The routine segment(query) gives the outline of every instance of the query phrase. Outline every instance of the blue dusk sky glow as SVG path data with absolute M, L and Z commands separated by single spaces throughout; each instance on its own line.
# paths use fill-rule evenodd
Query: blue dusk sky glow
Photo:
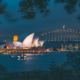
M 21 12 L 17 12 L 20 10 L 20 6 L 19 5 L 20 1 L 24 1 L 22 0 L 2 0 L 2 1 L 1 5 L 2 4 L 6 3 L 7 5 L 5 11 L 7 12 L 4 14 L 0 14 L 0 24 L 1 22 L 0 27 L 0 41 L 2 41 L 6 39 L 13 39 L 13 36 L 16 35 L 20 36 L 21 35 L 26 32 L 30 33 L 35 32 L 33 33 L 43 31 L 45 30 L 58 28 L 62 28 L 62 27 L 64 24 L 66 28 L 70 28 L 79 29 L 80 31 L 80 22 L 77 18 L 80 14 L 80 7 L 79 7 L 77 2 L 75 6 L 76 12 L 75 10 L 72 14 L 68 14 L 66 10 L 65 11 L 64 7 L 67 3 L 68 2 L 62 3 L 54 3 L 54 0 L 50 0 L 50 2 L 48 2 L 48 4 L 46 8 L 49 9 L 50 13 L 45 17 L 44 18 L 44 14 L 39 11 L 41 10 L 37 9 L 36 8 L 35 6 L 34 10 L 38 13 L 35 13 L 35 15 L 34 19 L 28 19 L 30 20 L 26 19 L 25 19 L 21 17 L 25 14 L 24 13 L 22 14 Z M 24 0 L 26 1 L 28 0 Z M 7 14 L 9 15 L 6 15 Z

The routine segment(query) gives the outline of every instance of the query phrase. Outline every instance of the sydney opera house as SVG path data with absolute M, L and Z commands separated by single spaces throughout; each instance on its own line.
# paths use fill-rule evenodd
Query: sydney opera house
M 34 38 L 33 40 L 34 34 L 35 33 L 33 33 L 29 35 L 22 41 L 24 42 L 14 41 L 13 42 L 14 48 L 28 48 L 37 47 L 41 46 L 42 47 L 44 43 L 44 41 L 39 41 L 39 38 Z
M 9 41 L 7 41 L 9 42 L 5 41 L 5 44 L 1 45 L 0 44 L 0 48 L 4 48 L 4 47 L 6 44 L 7 49 L 11 49 L 24 48 L 29 48 L 29 49 L 33 47 L 39 48 L 37 47 L 42 47 L 44 43 L 44 41 L 40 41 L 39 38 L 34 38 L 34 33 L 33 33 L 29 35 L 22 41 L 24 42 L 16 41 L 11 41 L 13 42 Z

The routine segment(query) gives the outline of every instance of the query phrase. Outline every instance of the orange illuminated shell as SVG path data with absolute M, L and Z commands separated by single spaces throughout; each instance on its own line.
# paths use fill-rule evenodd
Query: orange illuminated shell
M 13 41 L 17 41 L 18 40 L 18 36 L 16 35 L 14 35 L 13 40 Z

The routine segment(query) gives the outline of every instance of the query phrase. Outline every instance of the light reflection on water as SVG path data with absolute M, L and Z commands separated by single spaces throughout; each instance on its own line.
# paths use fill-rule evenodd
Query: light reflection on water
M 54 59 L 54 60 L 57 66 L 61 65 L 62 64 L 66 61 L 66 53 L 68 52 L 55 52 L 54 54 L 48 53 L 50 54 L 42 54 L 44 55 L 40 54 L 24 54 L 26 55 L 26 59 L 24 60 L 22 60 L 12 59 L 11 55 L 12 56 L 11 54 L 7 55 L 0 55 L 0 64 L 6 66 L 9 71 L 22 71 L 26 70 L 29 71 L 30 70 L 42 68 L 44 70 L 48 70 L 49 65 L 51 62 L 53 57 Z M 16 56 L 16 54 L 13 55 Z
M 24 54 L 28 56 L 31 55 L 40 55 L 38 54 Z
M 0 64 L 5 66 L 5 68 L 6 66 L 9 71 L 22 71 L 27 70 L 27 71 L 35 69 L 42 68 L 44 70 L 48 70 L 49 65 L 51 62 L 53 57 L 54 59 L 54 61 L 58 67 L 59 66 L 62 65 L 65 61 L 66 63 L 66 53 L 69 53 L 66 51 L 60 51 L 62 52 L 55 51 L 55 53 L 44 53 L 46 54 L 40 53 L 42 54 L 38 53 L 39 54 L 35 53 L 33 54 L 29 53 L 25 53 L 24 55 L 27 57 L 24 59 L 19 59 L 19 60 L 15 58 L 12 58 L 18 56 L 18 54 L 3 54 L 0 55 Z M 67 44 L 71 44 L 71 43 L 59 43 L 61 44 L 57 43 L 48 43 L 47 42 L 46 47 L 48 46 L 51 47 L 58 46 L 62 44 L 65 44 L 63 45 Z M 76 44 L 77 43 L 73 43 L 72 44 Z M 18 53 L 20 54 L 24 54 L 22 53 Z

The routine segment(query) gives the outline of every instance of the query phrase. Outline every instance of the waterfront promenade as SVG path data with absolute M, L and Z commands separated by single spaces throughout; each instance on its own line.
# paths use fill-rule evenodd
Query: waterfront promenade
M 19 53 L 44 53 L 51 52 L 55 52 L 53 51 L 46 51 L 46 49 L 40 50 L 42 49 L 37 50 L 31 49 L 2 49 L 1 48 L 0 53 L 16 53 L 14 54 Z

